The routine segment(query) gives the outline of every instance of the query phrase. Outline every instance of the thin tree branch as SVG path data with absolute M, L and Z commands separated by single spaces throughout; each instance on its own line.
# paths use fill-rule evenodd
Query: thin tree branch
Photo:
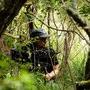
M 32 15 L 39 21 L 45 25 L 46 26 L 54 30 L 65 32 L 69 33 L 67 32 L 75 33 L 80 36 L 83 40 L 85 40 L 79 33 L 73 30 L 63 30 L 52 27 L 48 25 L 41 20 L 32 13 L 29 13 Z M 90 44 L 88 41 L 87 41 L 86 41 L 89 46 Z
M 67 32 L 72 32 L 78 34 L 76 31 L 70 30 L 66 31 L 68 30 L 63 30 L 52 27 L 48 25 L 38 18 L 34 15 L 35 14 L 29 13 L 32 15 L 39 21 L 45 25 L 46 26 L 50 28 L 58 31 Z

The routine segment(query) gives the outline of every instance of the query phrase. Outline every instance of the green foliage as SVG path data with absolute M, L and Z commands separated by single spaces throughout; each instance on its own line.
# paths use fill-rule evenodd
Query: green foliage
M 3 82 L 0 86 L 1 90 L 9 90 L 7 89 L 12 90 L 22 90 L 20 89 L 25 90 L 43 90 L 41 89 L 46 90 L 59 90 L 58 84 L 52 81 L 46 83 L 40 74 L 41 73 L 36 72 L 38 73 L 31 73 L 24 70 L 21 70 L 18 77 L 7 77 L 7 78 L 3 80 Z
M 10 59 L 5 55 L 1 52 L 0 53 L 0 79 L 1 79 L 5 78 L 7 73 L 8 73 L 10 64 Z
M 84 16 L 88 16 L 90 13 L 90 6 L 86 4 L 87 5 L 82 6 L 80 9 L 80 13 L 84 15 Z
M 87 39 L 85 32 L 81 32 L 83 31 L 81 29 L 79 34 L 79 30 L 75 28 L 77 27 L 71 21 L 71 20 L 67 15 L 64 9 L 62 8 L 63 6 L 60 0 L 36 0 L 32 2 L 36 5 L 36 11 L 35 15 L 31 15 L 29 12 L 27 16 L 25 7 L 22 8 L 18 16 L 16 16 L 12 23 L 11 23 L 7 29 L 7 33 L 9 33 L 14 36 L 19 36 L 19 38 L 14 38 L 4 35 L 4 39 L 6 43 L 10 47 L 14 47 L 18 49 L 19 50 L 21 50 L 21 47 L 27 44 L 28 42 L 35 41 L 34 39 L 30 40 L 29 35 L 28 20 L 32 21 L 33 20 L 37 27 L 34 28 L 37 28 L 42 27 L 46 29 L 46 31 L 50 30 L 50 44 L 56 51 L 58 55 L 57 56 L 61 66 L 60 76 L 55 80 L 47 81 L 44 80 L 43 75 L 39 72 L 28 72 L 29 67 L 30 69 L 31 63 L 27 63 L 23 64 L 22 63 L 18 63 L 12 60 L 1 52 L 0 55 L 0 90 L 74 90 L 74 88 L 75 82 L 80 80 L 84 79 L 84 72 L 87 53 L 87 43 L 79 36 L 83 36 L 82 35 Z M 90 13 L 89 9 L 90 9 L 89 5 L 86 4 L 81 1 L 79 2 L 82 2 L 78 4 L 78 8 L 81 14 L 88 16 Z M 67 30 L 67 31 L 71 30 L 74 31 L 69 33 L 68 32 L 69 36 L 67 36 L 68 42 L 67 40 L 68 44 L 67 47 L 69 47 L 67 51 L 69 52 L 68 61 L 68 63 L 65 63 L 65 47 L 66 43 L 65 42 L 66 32 L 65 32 L 62 30 Z M 50 26 L 61 30 L 63 31 L 59 31 L 58 30 L 58 35 L 57 32 L 53 29 L 49 28 L 43 24 L 44 22 L 47 26 L 47 14 L 49 11 L 50 8 Z M 72 0 L 68 0 L 64 3 L 69 6 L 72 2 Z M 73 32 L 76 31 L 77 31 L 79 35 L 75 35 L 77 34 Z M 53 13 L 54 15 L 54 20 L 53 17 Z M 56 23 L 56 27 L 55 25 Z M 83 47 L 83 51 L 82 49 Z
M 3 36 L 5 44 L 9 47 L 13 47 L 13 46 L 14 39 L 13 38 L 8 36 L 4 36 L 4 38 Z

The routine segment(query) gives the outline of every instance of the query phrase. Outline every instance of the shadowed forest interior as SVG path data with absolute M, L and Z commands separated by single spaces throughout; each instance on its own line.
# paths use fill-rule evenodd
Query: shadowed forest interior
M 90 90 L 90 24 L 89 26 L 90 20 L 90 1 L 88 0 L 13 0 L 0 0 L 0 90 Z M 25 59 L 18 58 L 17 62 L 11 58 L 11 51 L 12 49 L 16 49 L 18 51 L 22 51 L 22 46 L 26 46 L 30 43 L 34 42 L 35 39 L 31 39 L 30 35 L 33 30 L 37 30 L 41 28 L 42 28 L 47 32 L 50 37 L 47 40 L 46 46 L 55 50 L 58 62 L 60 66 L 58 76 L 56 76 L 54 80 L 45 80 L 43 76 L 39 71 L 33 72 L 29 70 L 32 65 L 32 63 L 27 61 L 23 62 L 21 61 Z M 29 55 L 29 59 L 31 55 L 31 52 L 26 50 Z

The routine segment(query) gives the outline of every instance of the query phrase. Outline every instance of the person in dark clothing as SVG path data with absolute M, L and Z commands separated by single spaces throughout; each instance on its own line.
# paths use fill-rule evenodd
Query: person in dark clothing
M 30 37 L 32 38 L 36 38 L 35 41 L 34 40 L 31 46 L 32 48 L 31 61 L 32 59 L 33 68 L 36 69 L 37 69 L 44 72 L 45 74 L 45 78 L 49 80 L 58 75 L 59 71 L 59 65 L 56 55 L 55 51 L 51 48 L 46 47 L 45 44 L 46 46 L 46 41 L 49 36 L 43 29 L 38 29 L 40 30 L 36 30 L 32 32 L 31 33 Z
M 24 50 L 24 51 L 19 54 L 18 52 L 17 55 L 17 57 L 15 58 L 13 57 L 11 58 L 16 59 L 18 57 L 21 57 L 23 60 L 23 58 L 27 61 L 33 62 L 32 63 L 32 70 L 38 71 L 37 70 L 42 72 L 43 74 L 44 72 L 44 77 L 48 80 L 49 80 L 58 75 L 59 71 L 59 65 L 56 55 L 55 51 L 51 48 L 46 47 L 46 41 L 49 36 L 45 31 L 46 30 L 40 29 L 38 30 L 34 30 L 30 33 L 30 37 L 32 41 L 32 42 L 24 47 L 21 48 Z M 29 55 L 27 52 L 28 48 L 29 50 L 31 53 L 30 59 L 29 57 L 28 59 Z M 13 54 L 12 56 L 15 54 L 11 53 Z

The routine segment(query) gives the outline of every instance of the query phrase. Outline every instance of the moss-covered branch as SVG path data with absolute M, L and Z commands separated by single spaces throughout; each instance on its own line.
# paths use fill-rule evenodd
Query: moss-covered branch
M 76 82 L 76 90 L 90 90 L 90 80 L 88 80 L 86 81 Z
M 71 8 L 70 8 L 66 9 L 66 10 L 69 16 L 73 18 L 73 19 L 78 25 L 78 26 L 82 27 L 89 37 L 90 39 L 90 28 L 86 22 L 87 21 L 83 20 L 77 12 L 75 12 L 75 10 Z

